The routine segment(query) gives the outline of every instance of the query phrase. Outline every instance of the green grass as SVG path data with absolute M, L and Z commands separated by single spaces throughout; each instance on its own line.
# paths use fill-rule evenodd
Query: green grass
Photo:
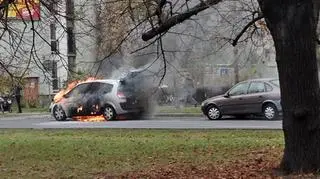
M 210 162 L 230 160 L 244 153 L 270 146 L 283 147 L 283 137 L 281 131 L 256 131 L 234 130 L 230 131 L 214 130 L 206 130 L 202 131 L 194 130 L 143 130 L 107 129 L 52 130 L 33 130 L 5 129 L 0 132 L 0 178 L 92 178 L 99 173 L 109 173 L 114 174 L 142 169 L 154 165 L 168 164 L 174 162 L 190 162 L 201 165 Z
M 202 113 L 201 110 L 200 106 L 196 107 L 183 107 L 179 108 L 174 106 L 159 106 L 158 108 L 157 106 L 157 111 L 161 113 Z

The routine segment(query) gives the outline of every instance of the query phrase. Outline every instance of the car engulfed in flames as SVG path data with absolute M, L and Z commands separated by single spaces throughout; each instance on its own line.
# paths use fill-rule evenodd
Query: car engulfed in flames
M 68 84 L 67 88 L 65 89 L 60 90 L 54 97 L 53 100 L 56 104 L 57 103 L 62 99 L 63 99 L 63 96 L 73 89 L 76 86 L 81 83 L 93 81 L 98 79 L 97 78 L 91 77 L 90 77 L 85 80 L 77 80 L 72 82 Z
M 132 117 L 139 117 L 143 114 L 144 108 L 141 102 L 143 99 L 138 97 L 139 92 L 131 85 L 123 80 L 117 80 L 107 79 L 101 80 L 90 78 L 84 81 L 78 81 L 70 83 L 67 88 L 62 90 L 56 94 L 50 107 L 51 114 L 58 121 L 63 121 L 71 117 L 73 120 L 89 122 L 96 122 L 120 119 L 124 119 Z
M 80 115 L 72 116 L 72 119 L 77 121 L 88 122 L 102 122 L 106 120 L 106 118 L 102 115 L 100 114 L 99 116 L 99 109 L 100 109 L 99 105 L 93 105 L 93 109 L 90 113 L 90 115 Z M 80 105 L 77 109 L 77 114 L 81 114 L 81 113 L 84 109 L 84 107 Z
M 101 122 L 105 121 L 105 119 L 103 115 L 98 115 L 96 116 L 76 116 L 72 117 L 73 120 L 85 122 Z

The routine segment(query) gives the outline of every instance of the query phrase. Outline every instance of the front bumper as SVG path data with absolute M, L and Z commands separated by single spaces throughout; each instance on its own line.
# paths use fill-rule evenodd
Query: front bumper
M 279 112 L 282 112 L 282 109 L 281 100 L 278 100 L 274 102 Z
M 208 104 L 206 102 L 202 102 L 204 103 L 201 103 L 201 110 L 204 115 L 206 115 L 206 111 Z

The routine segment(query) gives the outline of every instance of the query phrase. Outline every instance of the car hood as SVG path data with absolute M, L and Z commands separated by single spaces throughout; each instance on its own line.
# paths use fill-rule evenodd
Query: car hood
M 209 98 L 202 102 L 205 103 L 203 104 L 208 103 L 214 101 L 219 101 L 225 99 L 224 94 L 222 95 L 220 95 Z

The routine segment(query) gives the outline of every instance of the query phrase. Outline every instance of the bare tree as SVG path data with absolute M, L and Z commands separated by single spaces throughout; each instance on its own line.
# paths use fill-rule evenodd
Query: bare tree
M 197 23 L 195 17 L 200 17 L 206 12 L 214 13 L 210 10 L 214 9 L 219 17 L 230 27 L 224 30 L 230 34 L 217 32 L 214 26 L 207 31 L 216 32 L 212 39 L 216 42 L 222 39 L 234 46 L 240 43 L 249 41 L 257 46 L 264 46 L 265 37 L 272 37 L 274 44 L 281 88 L 283 112 L 284 113 L 283 126 L 285 137 L 285 148 L 281 167 L 287 171 L 317 171 L 320 167 L 320 146 L 319 142 L 320 132 L 319 128 L 320 102 L 318 71 L 316 58 L 317 28 L 319 17 L 319 0 L 313 0 L 260 0 L 256 1 L 224 0 L 204 0 L 194 1 L 182 0 L 178 1 L 160 0 L 149 1 L 143 0 L 114 1 L 110 0 L 101 1 L 97 3 L 100 14 L 97 18 L 108 17 L 98 25 L 83 17 L 78 20 L 91 26 L 100 33 L 97 38 L 103 37 L 99 43 L 100 49 L 97 61 L 99 70 L 103 61 L 107 60 L 116 53 L 124 53 L 124 49 L 129 48 L 136 52 L 148 49 L 148 53 L 154 54 L 154 60 L 162 59 L 162 65 L 157 76 L 164 78 L 168 67 L 173 66 L 168 57 L 168 50 L 164 42 L 165 35 L 171 33 L 187 34 L 186 32 L 176 31 L 179 24 L 190 20 Z M 7 53 L 0 58 L 0 66 L 10 77 L 23 77 L 30 65 L 43 66 L 41 59 L 37 54 L 42 46 L 37 45 L 37 38 L 42 39 L 36 24 L 32 18 L 30 22 L 19 28 L 13 28 L 12 24 L 6 19 L 8 5 L 14 2 L 10 0 L 3 0 L 0 5 L 2 13 L 2 23 L 1 44 Z M 59 17 L 64 17 L 65 13 L 57 11 L 53 17 L 59 22 Z M 27 68 L 20 69 L 21 65 L 15 63 L 12 57 L 20 59 L 18 63 L 25 63 Z M 109 16 L 103 14 L 104 8 L 114 13 Z M 40 1 L 45 7 L 49 7 L 50 1 Z M 23 38 L 25 34 L 31 34 L 32 40 Z M 241 18 L 237 20 L 234 14 L 238 14 Z M 83 5 L 84 8 L 90 2 L 86 1 Z M 91 34 L 83 31 L 85 37 Z M 20 44 L 29 44 L 28 48 Z M 142 33 L 142 40 L 137 37 Z M 104 44 L 106 38 L 111 40 Z M 65 61 L 60 64 L 67 66 Z M 103 24 L 111 24 L 110 27 Z M 65 25 L 60 23 L 63 28 Z M 109 37 L 110 33 L 114 35 Z
M 284 112 L 283 127 L 285 139 L 285 148 L 281 167 L 287 171 L 293 172 L 304 171 L 316 171 L 320 168 L 319 141 L 320 134 L 319 125 L 320 101 L 318 73 L 316 57 L 316 29 L 318 20 L 319 8 L 319 1 L 312 0 L 298 1 L 295 0 L 289 1 L 262 0 L 258 1 L 261 11 L 257 12 L 258 15 L 245 27 L 233 41 L 233 46 L 241 38 L 242 34 L 249 27 L 253 25 L 253 22 L 264 18 L 273 38 L 276 51 L 276 59 L 278 67 L 281 88 L 283 112 Z M 213 6 L 219 3 L 223 3 L 226 1 L 218 0 L 209 0 L 205 1 L 201 1 L 196 5 L 191 8 L 172 16 L 160 25 L 153 27 L 141 36 L 143 40 L 149 40 L 159 34 L 165 33 L 172 27 Z

